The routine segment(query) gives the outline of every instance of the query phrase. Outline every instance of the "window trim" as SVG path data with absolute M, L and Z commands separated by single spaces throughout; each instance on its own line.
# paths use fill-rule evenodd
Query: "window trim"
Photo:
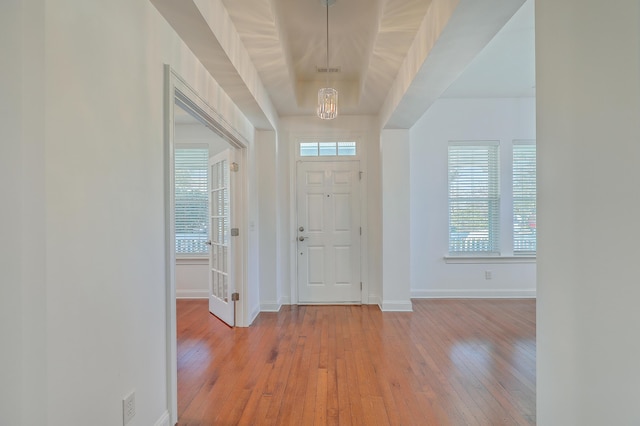
M 536 263 L 537 259 L 536 256 L 529 255 L 505 256 L 501 255 L 491 256 L 486 256 L 478 255 L 480 256 L 459 255 L 461 256 L 453 255 L 446 255 L 442 257 L 447 264 L 521 264 Z
M 361 144 L 359 138 L 349 137 L 306 137 L 304 138 L 300 138 L 296 140 L 295 149 L 295 157 L 297 161 L 352 161 L 361 159 Z M 328 155 L 306 156 L 302 156 L 300 152 L 301 144 L 306 143 L 339 143 L 344 142 L 354 143 L 356 151 L 355 155 Z

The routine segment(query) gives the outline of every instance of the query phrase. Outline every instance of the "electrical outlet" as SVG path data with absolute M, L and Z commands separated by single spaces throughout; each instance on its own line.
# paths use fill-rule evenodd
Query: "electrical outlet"
M 485 272 L 485 279 L 487 280 L 491 280 L 492 278 L 492 271 L 488 270 L 486 271 Z
M 136 414 L 135 399 L 135 391 L 131 391 L 128 395 L 123 398 L 123 425 L 127 425 Z

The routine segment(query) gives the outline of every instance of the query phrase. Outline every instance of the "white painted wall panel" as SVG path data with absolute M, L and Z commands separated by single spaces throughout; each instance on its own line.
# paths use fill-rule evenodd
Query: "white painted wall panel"
M 3 351 L 14 370 L 9 381 L 1 380 L 2 400 L 13 407 L 0 424 L 114 425 L 122 422 L 121 398 L 135 388 L 137 412 L 133 425 L 153 425 L 167 411 L 165 309 L 163 124 L 164 64 L 168 63 L 251 142 L 254 129 L 220 89 L 149 2 L 118 1 L 106 3 L 58 0 L 46 2 L 20 2 L 21 12 L 2 13 L 2 40 L 11 44 L 1 50 L 15 60 L 6 80 L 17 93 L 3 93 L 1 104 L 12 98 L 17 116 L 1 115 L 15 124 L 6 130 L 23 134 L 23 140 L 12 137 L 14 145 L 2 145 L 15 166 L 2 168 L 2 181 L 18 184 L 5 198 L 25 207 L 14 212 L 23 220 L 1 220 L 14 227 L 7 236 L 16 249 L 11 256 L 1 256 L 16 265 L 3 276 L 15 282 L 9 289 L 12 308 L 6 311 L 22 329 L 16 327 L 7 339 L 18 346 L 11 352 Z M 9 384 L 13 395 L 5 399 L 4 388 Z M 4 20 L 24 26 L 19 30 Z
M 574 0 L 562 1 L 536 0 L 538 179 L 539 185 L 538 214 L 539 232 L 538 237 L 537 420 L 540 425 L 640 425 L 639 394 L 640 324 L 638 272 L 640 200 L 638 186 L 640 178 L 640 3 L 636 1 L 609 3 Z
M 380 139 L 382 174 L 382 299 L 381 306 L 383 310 L 391 311 L 400 310 L 411 310 L 410 291 L 410 260 L 411 256 L 410 235 L 410 193 L 409 178 L 410 134 L 409 130 L 382 130 Z

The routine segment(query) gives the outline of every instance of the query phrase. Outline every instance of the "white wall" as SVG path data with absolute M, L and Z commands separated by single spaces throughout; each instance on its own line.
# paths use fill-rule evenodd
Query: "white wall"
M 208 298 L 209 292 L 209 258 L 194 258 L 177 258 L 175 271 L 176 289 L 176 298 Z
M 412 307 L 410 299 L 410 237 L 411 232 L 410 221 L 410 187 L 409 183 L 410 131 L 405 129 L 383 130 L 380 137 L 381 160 L 382 224 L 382 288 L 380 305 L 383 311 L 411 311 Z
M 640 2 L 624 1 L 612 3 L 577 0 L 536 0 L 536 40 L 538 180 L 538 230 L 537 419 L 540 425 L 640 425 L 639 395 L 640 371 L 640 322 L 638 273 L 640 200 L 638 185 L 640 179 Z
M 362 166 L 365 173 L 363 179 L 367 188 L 363 195 L 366 207 L 362 216 L 363 235 L 362 244 L 364 256 L 362 267 L 363 288 L 371 303 L 378 303 L 381 292 L 380 281 L 381 273 L 380 264 L 381 218 L 380 214 L 379 131 L 376 117 L 366 116 L 338 116 L 335 120 L 323 121 L 314 116 L 309 117 L 286 117 L 281 119 L 276 146 L 276 164 L 277 236 L 277 276 L 276 289 L 268 288 L 261 290 L 261 294 L 277 294 L 279 304 L 287 304 L 292 302 L 292 285 L 295 285 L 295 266 L 291 256 L 296 251 L 295 240 L 295 212 L 290 194 L 294 187 L 293 183 L 295 166 L 295 145 L 299 138 L 310 137 L 348 138 L 361 141 Z M 272 300 L 262 300 L 267 304 Z
M 278 291 L 278 236 L 277 232 L 278 222 L 277 214 L 278 210 L 276 180 L 276 153 L 277 144 L 276 131 L 258 131 L 256 135 L 256 166 L 258 177 L 257 181 L 258 187 L 257 196 L 260 221 L 259 250 L 260 254 L 259 265 L 259 302 L 261 311 L 276 311 L 280 309 L 282 295 Z
M 502 255 L 512 256 L 511 203 L 511 171 L 512 141 L 517 140 L 535 140 L 535 99 L 529 98 L 513 99 L 442 99 L 436 102 L 411 130 L 410 190 L 411 194 L 411 289 L 412 297 L 535 297 L 536 276 L 534 263 L 448 264 L 443 260 L 448 251 L 448 164 L 448 141 L 453 140 L 500 140 L 501 192 L 502 201 L 501 216 L 501 239 Z M 492 280 L 485 279 L 485 271 L 491 271 Z
M 46 397 L 43 385 L 46 381 L 45 337 L 46 329 L 46 287 L 43 279 L 45 272 L 45 242 L 43 238 L 46 228 L 44 201 L 45 186 L 44 165 L 44 107 L 42 101 L 44 89 L 44 2 L 10 0 L 0 3 L 0 101 L 0 197 L 3 207 L 0 211 L 0 310 L 0 338 L 2 342 L 0 353 L 0 424 L 25 425 L 45 424 Z
M 2 110 L 13 104 L 14 112 L 1 118 L 13 145 L 3 138 L 2 167 L 7 153 L 15 162 L 2 170 L 2 197 L 21 206 L 14 212 L 2 211 L 3 246 L 16 248 L 3 259 L 2 307 L 16 325 L 9 330 L 2 329 L 2 366 L 9 366 L 8 381 L 1 380 L 2 424 L 23 425 L 116 425 L 122 422 L 121 398 L 135 388 L 137 413 L 132 425 L 154 425 L 167 410 L 164 221 L 163 115 L 164 63 L 170 63 L 204 98 L 251 141 L 253 129 L 149 3 L 121 0 L 105 3 L 74 0 L 53 0 L 46 3 L 20 2 L 2 6 L 2 48 L 15 63 L 2 69 Z M 5 299 L 5 278 L 11 281 Z M 5 352 L 5 342 L 17 346 Z M 7 259 L 14 265 L 4 270 Z

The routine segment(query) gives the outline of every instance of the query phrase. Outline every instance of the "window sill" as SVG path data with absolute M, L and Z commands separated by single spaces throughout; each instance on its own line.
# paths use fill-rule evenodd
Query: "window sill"
M 511 263 L 515 264 L 536 263 L 536 256 L 444 256 L 443 258 L 446 264 L 504 264 Z

